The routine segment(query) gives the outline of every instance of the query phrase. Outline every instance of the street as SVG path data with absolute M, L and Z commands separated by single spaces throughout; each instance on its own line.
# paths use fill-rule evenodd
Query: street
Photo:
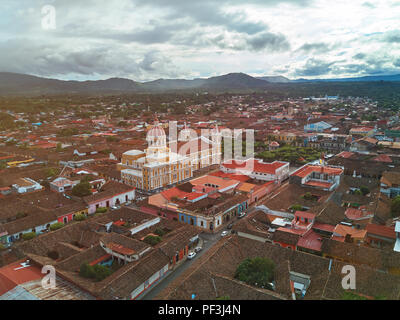
M 190 260 L 188 259 L 185 261 L 174 270 L 170 271 L 160 282 L 146 292 L 141 298 L 141 300 L 152 300 L 165 288 L 174 280 L 182 274 L 186 270 L 200 257 L 212 247 L 221 237 L 221 232 L 224 230 L 219 230 L 221 231 L 215 234 L 201 234 L 200 237 L 203 241 L 203 246 L 201 251 L 197 253 L 195 257 Z

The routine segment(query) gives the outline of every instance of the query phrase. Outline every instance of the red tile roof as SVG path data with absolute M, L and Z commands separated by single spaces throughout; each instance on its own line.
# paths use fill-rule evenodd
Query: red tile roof
M 258 160 L 252 159 L 248 159 L 250 160 L 242 161 L 235 161 L 235 160 L 223 163 L 222 166 L 223 166 L 229 169 L 244 169 L 251 168 L 253 173 L 254 172 L 259 172 L 264 173 L 275 174 L 277 169 L 287 164 L 285 162 L 275 161 L 271 163 L 265 163 Z
M 183 199 L 185 197 L 189 194 L 189 193 L 174 187 L 175 188 L 168 189 L 161 192 L 162 196 L 168 200 L 169 201 L 173 198 L 175 197 Z
M 250 179 L 248 176 L 239 174 L 231 173 L 225 173 L 222 171 L 217 171 L 209 174 L 210 175 L 219 177 L 223 178 L 227 178 L 243 182 L 250 180 Z
M 355 154 L 352 152 L 344 151 L 340 153 L 336 156 L 344 158 L 349 158 Z
M 394 239 L 396 239 L 396 234 L 394 230 L 394 227 L 390 227 L 374 224 L 368 224 L 366 227 L 367 233 L 370 234 L 378 235 L 389 238 Z
M 327 166 L 311 165 L 306 165 L 294 172 L 292 175 L 297 176 L 303 178 L 309 175 L 314 172 L 327 174 L 330 175 L 341 175 L 343 172 L 343 170 L 339 168 L 335 168 Z
M 191 192 L 193 193 L 191 193 L 186 196 L 187 200 L 194 200 L 199 198 L 205 195 L 205 193 Z
M 0 268 L 0 295 L 2 295 L 17 286 L 17 285 L 40 279 L 44 276 L 39 268 L 32 266 L 26 267 L 19 269 L 17 269 L 21 267 L 21 263 L 26 261 L 24 260 L 20 260 L 4 267 Z
M 329 188 L 332 186 L 332 183 L 317 181 L 308 181 L 308 182 L 304 184 L 312 187 L 316 187 Z
M 387 155 L 383 154 L 378 156 L 374 158 L 373 157 L 373 161 L 383 162 L 387 163 L 391 163 L 393 162 L 391 158 Z
M 310 219 L 315 219 L 316 215 L 312 213 L 303 211 L 296 211 L 295 213 L 295 217 L 302 217 Z
M 92 266 L 96 265 L 101 262 L 109 259 L 112 256 L 109 254 L 105 254 L 107 255 L 104 255 L 101 257 L 91 262 L 90 265 Z
M 111 242 L 107 244 L 107 247 L 111 250 L 115 252 L 119 253 L 123 255 L 131 255 L 135 253 L 135 252 L 133 249 L 127 248 L 119 244 L 118 244 Z
M 299 240 L 297 244 L 298 247 L 301 247 L 309 249 L 316 251 L 321 251 L 322 243 L 322 239 L 320 235 L 315 232 L 311 230 L 310 231 L 303 235 Z
M 313 224 L 313 229 L 315 229 L 329 232 L 333 232 L 335 228 L 335 226 L 333 225 L 321 223 L 320 223 L 317 222 Z

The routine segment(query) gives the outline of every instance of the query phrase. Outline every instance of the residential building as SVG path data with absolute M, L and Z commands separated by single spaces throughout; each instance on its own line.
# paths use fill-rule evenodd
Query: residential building
M 18 178 L 12 185 L 12 189 L 16 192 L 22 194 L 38 191 L 45 189 L 37 182 L 32 179 L 28 178 Z
M 221 171 L 234 174 L 245 175 L 253 179 L 261 180 L 266 181 L 276 181 L 281 182 L 289 177 L 289 162 L 275 161 L 271 163 L 265 163 L 261 160 L 255 159 L 249 159 L 244 161 L 236 160 L 229 160 L 222 163 L 220 167 Z
M 320 122 L 313 123 L 305 125 L 304 128 L 304 132 L 308 133 L 309 132 L 323 132 L 328 129 L 332 128 L 332 125 L 324 121 L 320 121 Z
M 396 234 L 395 229 L 394 227 L 390 227 L 374 224 L 369 224 L 366 226 L 367 236 L 366 242 L 370 245 L 374 247 L 381 248 L 386 246 L 386 245 L 392 248 L 396 241 Z
M 344 171 L 343 167 L 330 166 L 323 164 L 306 164 L 291 174 L 289 179 L 290 183 L 298 184 L 298 185 L 311 187 L 327 191 L 331 191 L 335 189 L 339 186 Z
M 83 198 L 85 202 L 88 206 L 88 214 L 94 214 L 98 208 L 103 207 L 109 208 L 110 207 L 123 204 L 130 201 L 134 200 L 135 196 L 135 188 L 113 181 L 109 181 L 101 187 L 100 191 L 93 194 L 89 196 Z
M 390 198 L 393 198 L 399 195 L 400 195 L 400 172 L 389 172 L 387 171 L 382 173 L 382 176 L 380 180 L 381 184 L 380 185 L 380 192 Z
M 72 189 L 75 185 L 79 183 L 79 181 L 72 181 L 66 178 L 62 177 L 58 177 L 49 184 L 50 185 L 50 189 L 60 193 L 64 193 L 64 192 Z

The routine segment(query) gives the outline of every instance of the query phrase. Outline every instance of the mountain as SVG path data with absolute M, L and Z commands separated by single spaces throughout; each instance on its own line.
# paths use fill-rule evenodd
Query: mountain
M 287 83 L 291 82 L 291 80 L 283 76 L 264 76 L 262 77 L 257 77 L 257 79 L 263 80 L 272 83 Z
M 184 90 L 225 91 L 237 91 L 264 90 L 273 87 L 288 85 L 294 86 L 298 83 L 360 82 L 378 82 L 382 81 L 391 82 L 400 82 L 400 75 L 378 76 L 370 76 L 354 78 L 334 79 L 304 79 L 290 80 L 282 76 L 266 76 L 256 78 L 243 73 L 231 73 L 224 75 L 207 78 L 202 78 L 190 80 L 180 79 L 159 79 L 154 81 L 144 82 L 137 82 L 129 79 L 119 78 L 112 78 L 104 80 L 86 81 L 66 81 L 39 77 L 30 75 L 4 72 L 0 72 L 0 94 L 23 94 L 27 95 L 44 94 L 97 93 L 135 93 L 158 92 Z
M 351 78 L 345 78 L 323 79 L 305 79 L 301 78 L 301 79 L 292 80 L 291 82 L 369 82 L 388 81 L 395 82 L 400 81 L 400 74 L 396 74 L 398 75 L 393 75 L 371 76 L 355 77 Z
M 158 80 L 142 83 L 141 88 L 146 90 L 153 91 L 175 90 L 179 90 L 192 89 L 200 87 L 206 82 L 206 79 L 196 79 L 192 80 L 178 79 L 158 79 Z
M 225 75 L 203 79 L 183 80 L 185 79 L 160 79 L 142 83 L 127 79 L 121 78 L 111 78 L 106 80 L 84 81 L 67 81 L 37 77 L 23 74 L 0 72 L 0 94 L 49 94 L 72 93 L 115 93 L 124 92 L 128 93 L 143 92 L 157 92 L 179 90 L 223 90 L 254 89 L 265 88 L 269 83 L 252 77 L 243 73 L 232 73 Z
M 231 88 L 238 89 L 265 88 L 268 84 L 263 80 L 257 79 L 246 74 L 242 73 L 230 73 L 225 75 L 213 77 L 207 79 L 202 87 L 207 88 L 227 89 Z
M 111 78 L 106 80 L 88 81 L 64 81 L 60 80 L 43 78 L 29 75 L 13 73 L 0 72 L 0 94 L 47 94 L 70 93 L 104 92 L 105 91 L 122 91 L 120 92 L 139 90 L 140 86 L 139 83 L 128 79 L 116 78 Z

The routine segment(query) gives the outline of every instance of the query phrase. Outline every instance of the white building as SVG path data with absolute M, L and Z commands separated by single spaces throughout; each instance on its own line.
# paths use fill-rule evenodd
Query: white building
M 18 178 L 12 186 L 13 190 L 21 194 L 31 192 L 38 191 L 44 189 L 44 187 L 42 186 L 37 182 L 32 179 L 28 178 Z

